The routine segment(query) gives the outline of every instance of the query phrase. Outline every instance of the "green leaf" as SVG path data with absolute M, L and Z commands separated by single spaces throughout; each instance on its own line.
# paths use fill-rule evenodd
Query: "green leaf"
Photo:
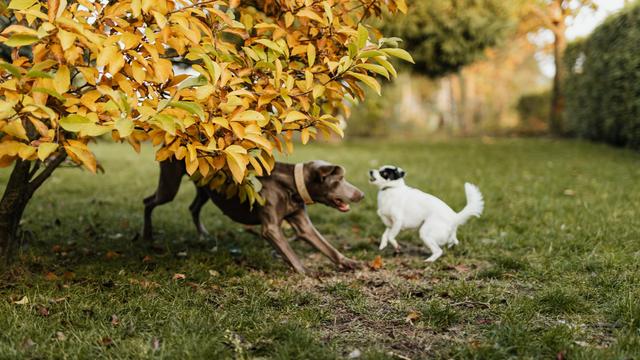
M 126 137 L 130 135 L 133 131 L 134 127 L 134 124 L 132 120 L 128 118 L 119 118 L 115 123 L 115 128 L 119 133 L 120 137 Z
M 193 102 L 181 101 L 176 101 L 169 103 L 169 107 L 170 106 L 188 111 L 190 113 L 199 117 L 201 121 L 205 121 L 205 114 L 203 108 L 198 104 Z
M 26 73 L 27 78 L 28 77 L 35 78 L 47 78 L 52 79 L 55 77 L 51 74 L 43 71 L 33 70 L 31 70 Z
M 75 114 L 71 114 L 60 119 L 59 123 L 62 128 L 68 131 L 73 132 L 78 132 L 84 129 L 88 125 L 94 124 L 91 120 L 86 117 L 79 115 Z
M 357 43 L 358 49 L 363 49 L 366 45 L 367 41 L 369 37 L 369 33 L 367 29 L 364 25 L 360 24 L 358 26 L 358 32 Z
M 388 79 L 390 78 L 388 70 L 384 67 L 383 66 L 374 64 L 367 63 L 365 64 L 358 65 L 359 68 L 362 68 L 375 73 L 383 76 L 387 78 Z
M 386 56 L 386 54 L 381 51 L 377 50 L 369 50 L 367 51 L 363 51 L 363 52 L 359 54 L 358 58 L 369 58 L 379 56 Z
M 216 63 L 214 63 L 208 55 L 204 54 L 202 57 L 203 60 L 211 78 L 211 84 L 215 84 L 217 82 L 221 75 L 221 70 L 220 66 Z
M 54 97 L 63 102 L 67 100 L 63 97 L 63 96 L 53 89 L 43 88 L 39 88 L 41 87 L 37 88 L 33 88 L 32 91 L 33 92 L 40 92 L 45 93 L 49 95 Z
M 177 119 L 173 116 L 165 114 L 156 114 L 152 119 L 159 127 L 167 132 L 172 135 L 176 135 L 176 121 Z
M 385 48 L 387 49 L 382 49 L 381 51 L 388 55 L 398 58 L 399 58 L 408 62 L 415 64 L 415 62 L 412 57 L 406 50 L 398 48 Z
M 201 86 L 202 86 L 208 83 L 207 79 L 203 76 L 200 76 L 196 77 L 191 77 L 186 79 L 182 82 L 181 82 L 179 86 L 179 90 Z
M 391 75 L 396 79 L 398 75 L 396 70 L 392 64 L 389 61 L 382 57 L 376 57 L 375 60 L 386 69 L 389 73 Z
M 19 79 L 21 78 L 20 68 L 12 64 L 4 62 L 2 62 L 0 63 L 0 67 L 1 67 L 5 69 L 15 77 Z
M 4 42 L 5 45 L 12 47 L 27 46 L 39 41 L 39 39 L 36 35 L 18 34 L 13 34 L 9 39 Z
M 283 54 L 283 52 L 281 48 L 274 42 L 270 40 L 266 39 L 258 39 L 260 40 L 256 40 L 256 42 L 261 44 L 274 51 L 280 54 Z

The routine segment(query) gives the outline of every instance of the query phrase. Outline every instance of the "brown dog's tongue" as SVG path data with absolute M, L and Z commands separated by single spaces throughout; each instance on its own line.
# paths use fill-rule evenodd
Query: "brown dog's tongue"
M 344 212 L 348 212 L 350 209 L 350 205 L 346 203 L 342 203 L 338 208 L 340 211 Z

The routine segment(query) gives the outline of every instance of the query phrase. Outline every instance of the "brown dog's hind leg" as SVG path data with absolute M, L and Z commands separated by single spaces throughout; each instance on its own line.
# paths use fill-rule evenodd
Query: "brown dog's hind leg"
M 145 207 L 144 214 L 143 239 L 149 241 L 153 239 L 152 228 L 152 213 L 155 207 L 172 201 L 175 197 L 180 187 L 182 178 L 184 171 L 184 166 L 182 162 L 175 160 L 167 160 L 160 163 L 160 172 L 158 186 L 154 194 L 144 199 L 144 203 Z
M 357 261 L 348 258 L 342 254 L 329 243 L 318 231 L 313 225 L 305 211 L 300 211 L 286 219 L 296 231 L 298 236 L 313 246 L 320 251 L 337 265 L 342 268 L 352 270 L 361 267 L 361 264 Z
M 202 207 L 206 204 L 209 199 L 209 196 L 206 189 L 196 185 L 196 193 L 195 197 L 193 201 L 189 207 L 192 217 L 194 223 L 200 237 L 205 237 L 209 235 L 209 233 L 206 228 L 202 223 L 200 218 L 200 214 Z

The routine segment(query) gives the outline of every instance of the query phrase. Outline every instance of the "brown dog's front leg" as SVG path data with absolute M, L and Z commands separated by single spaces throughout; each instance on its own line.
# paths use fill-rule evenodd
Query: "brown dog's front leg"
M 274 247 L 284 258 L 290 266 L 294 268 L 294 270 L 301 274 L 306 274 L 306 270 L 301 262 L 298 258 L 293 250 L 290 246 L 279 224 L 269 223 L 264 223 L 262 226 L 262 236 L 270 242 Z
M 348 258 L 342 254 L 329 243 L 318 231 L 313 225 L 305 211 L 300 211 L 286 219 L 296 231 L 298 236 L 309 243 L 342 268 L 344 268 L 352 270 L 361 267 L 361 264 L 357 261 Z

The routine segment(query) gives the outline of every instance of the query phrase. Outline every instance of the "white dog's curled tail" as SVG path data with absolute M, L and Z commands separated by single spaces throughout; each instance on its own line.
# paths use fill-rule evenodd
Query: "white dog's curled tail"
M 456 220 L 458 226 L 465 224 L 471 217 L 480 217 L 483 211 L 484 207 L 484 202 L 483 197 L 478 187 L 474 185 L 469 183 L 465 183 L 465 191 L 467 200 L 467 204 L 462 211 L 457 214 L 457 222 Z

